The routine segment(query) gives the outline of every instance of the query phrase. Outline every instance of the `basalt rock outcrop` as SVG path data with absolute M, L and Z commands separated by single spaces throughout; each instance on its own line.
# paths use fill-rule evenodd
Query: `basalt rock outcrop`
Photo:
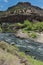
M 41 7 L 34 6 L 27 2 L 19 2 L 17 5 L 10 7 L 5 11 L 3 12 L 1 12 L 0 17 L 0 22 L 8 22 L 13 23 L 18 22 L 22 22 L 27 19 L 33 22 L 41 21 L 39 22 L 43 21 L 43 9 L 39 8 Z

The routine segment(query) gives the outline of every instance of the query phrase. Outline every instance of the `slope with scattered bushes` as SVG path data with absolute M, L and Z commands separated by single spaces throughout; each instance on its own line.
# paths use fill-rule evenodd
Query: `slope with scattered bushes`
M 13 46 L 3 41 L 1 41 L 0 44 L 0 65 L 43 65 L 43 62 L 38 60 L 35 60 L 33 56 L 33 59 L 31 56 L 27 55 L 26 56 L 24 52 L 20 52 L 19 50 L 15 45 Z

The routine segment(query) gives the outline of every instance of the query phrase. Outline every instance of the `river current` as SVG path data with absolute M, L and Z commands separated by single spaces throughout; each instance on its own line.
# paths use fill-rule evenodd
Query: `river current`
M 35 56 L 35 58 L 43 61 L 43 43 L 34 42 L 33 40 L 27 39 L 22 39 L 18 38 L 12 33 L 0 33 L 0 41 L 4 41 L 10 44 L 16 44 L 16 45 L 20 50 L 21 51 L 26 52 L 24 53 L 28 54 L 32 56 Z

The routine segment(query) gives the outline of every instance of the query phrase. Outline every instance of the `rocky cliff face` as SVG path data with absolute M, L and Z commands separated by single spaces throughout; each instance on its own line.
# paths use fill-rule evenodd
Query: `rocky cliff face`
M 3 12 L 3 15 L 1 12 L 0 17 L 0 22 L 22 22 L 27 19 L 34 22 L 41 21 L 39 22 L 43 21 L 43 9 L 40 8 L 36 6 L 34 6 L 27 2 L 19 2 L 18 4 L 7 9 L 7 11 Z

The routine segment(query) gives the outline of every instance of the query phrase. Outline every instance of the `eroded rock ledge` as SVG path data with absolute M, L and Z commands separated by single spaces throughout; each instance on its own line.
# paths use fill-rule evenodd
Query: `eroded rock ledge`
M 17 14 L 15 15 L 11 15 L 3 17 L 0 17 L 0 22 L 5 22 L 14 23 L 19 22 L 23 23 L 23 21 L 28 19 L 29 20 L 33 22 L 41 21 L 39 22 L 43 21 L 43 16 L 39 16 L 38 14 L 31 14 L 27 15 L 23 14 Z

